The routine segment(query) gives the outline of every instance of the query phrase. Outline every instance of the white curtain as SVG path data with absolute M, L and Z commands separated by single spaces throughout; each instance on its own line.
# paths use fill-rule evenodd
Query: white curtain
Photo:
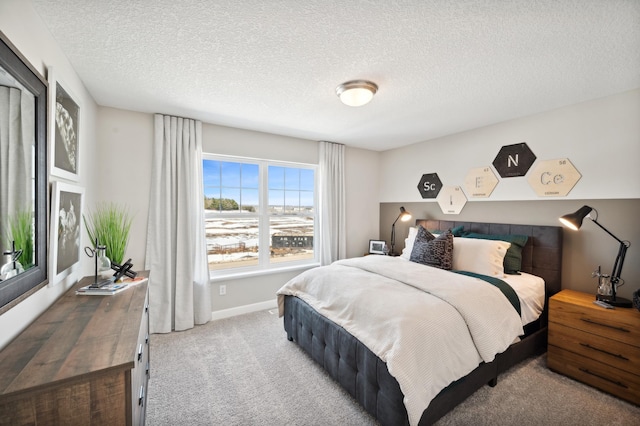
M 319 189 L 320 215 L 321 264 L 326 265 L 332 262 L 346 257 L 346 231 L 345 218 L 346 204 L 344 177 L 344 159 L 345 145 L 322 141 L 319 148 L 320 170 L 320 185 Z
M 35 111 L 35 98 L 28 92 L 14 87 L 0 86 L 0 140 L 0 217 L 2 221 L 0 225 L 0 245 L 6 249 L 4 240 L 7 230 L 8 220 L 17 213 L 24 212 L 33 212 L 34 183 L 33 178 L 33 161 L 35 137 L 35 127 L 34 123 Z
M 211 320 L 211 299 L 207 260 L 204 220 L 202 169 L 202 123 L 198 121 L 156 114 L 155 119 L 155 131 L 153 152 L 152 173 L 145 268 L 150 271 L 150 329 L 152 333 L 163 333 L 191 328 L 196 324 L 203 324 Z

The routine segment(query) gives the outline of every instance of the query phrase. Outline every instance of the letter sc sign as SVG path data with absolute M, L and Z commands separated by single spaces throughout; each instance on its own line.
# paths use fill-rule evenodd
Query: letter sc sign
M 436 198 L 442 187 L 443 186 L 441 181 L 436 173 L 430 173 L 428 174 L 423 174 L 421 178 L 417 187 L 423 199 L 430 198 Z

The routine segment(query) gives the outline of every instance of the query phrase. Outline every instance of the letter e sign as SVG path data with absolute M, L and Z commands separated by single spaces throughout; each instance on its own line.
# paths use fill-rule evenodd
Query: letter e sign
M 537 158 L 525 142 L 509 145 L 502 147 L 492 163 L 502 178 L 525 176 L 529 169 Z

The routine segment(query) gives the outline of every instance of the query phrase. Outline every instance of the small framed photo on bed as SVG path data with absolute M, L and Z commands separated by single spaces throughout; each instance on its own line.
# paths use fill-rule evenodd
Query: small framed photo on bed
M 369 254 L 373 254 L 386 255 L 388 251 L 385 240 L 370 240 L 369 243 Z

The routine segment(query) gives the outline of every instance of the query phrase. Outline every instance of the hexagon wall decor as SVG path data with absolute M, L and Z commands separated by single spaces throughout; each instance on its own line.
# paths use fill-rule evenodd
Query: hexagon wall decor
M 443 186 L 441 181 L 437 174 L 438 173 L 431 173 L 427 174 L 423 174 L 421 178 L 417 187 L 423 199 L 430 198 L 436 198 L 442 187 Z
M 566 196 L 580 179 L 581 175 L 573 165 L 566 157 L 561 159 L 549 160 L 539 162 L 532 170 L 528 179 L 529 184 L 534 190 L 538 196 L 545 197 L 562 197 Z
M 479 198 L 485 198 L 490 196 L 490 195 L 498 184 L 498 180 L 491 168 L 487 166 L 488 167 L 482 167 L 471 169 L 466 176 L 464 184 L 466 192 L 470 197 Z
M 467 201 L 465 194 L 460 186 L 447 186 L 442 188 L 437 198 L 437 201 L 441 209 L 444 214 L 459 214 L 465 205 Z
M 525 142 L 509 145 L 502 147 L 492 163 L 502 178 L 525 176 L 527 172 L 537 158 Z

